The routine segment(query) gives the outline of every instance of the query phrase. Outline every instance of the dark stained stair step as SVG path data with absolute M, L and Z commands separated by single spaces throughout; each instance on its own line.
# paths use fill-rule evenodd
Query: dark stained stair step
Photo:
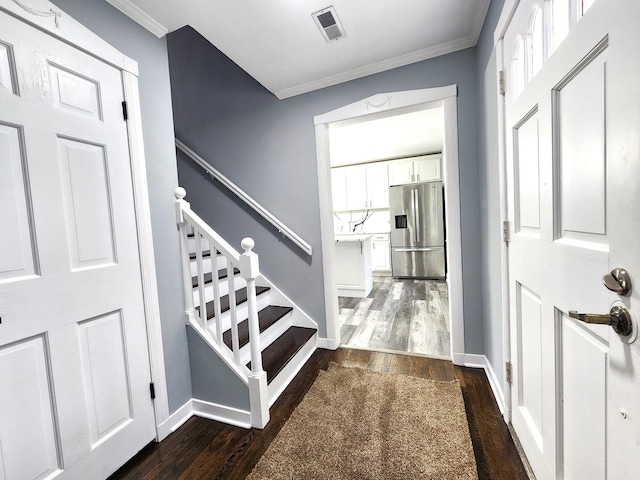
M 260 333 L 266 330 L 287 314 L 293 310 L 291 307 L 273 306 L 270 305 L 258 312 L 259 325 Z M 248 320 L 244 320 L 238 324 L 238 329 L 239 347 L 241 348 L 249 342 L 249 335 Z M 232 336 L 231 329 L 230 329 L 223 333 L 223 342 L 230 348 L 232 348 Z
M 227 268 L 222 269 L 218 270 L 218 277 L 220 281 L 228 277 L 228 272 Z M 211 283 L 213 278 L 212 273 L 206 273 L 204 276 L 204 281 L 205 285 Z M 192 287 L 195 288 L 198 286 L 198 277 L 193 275 L 192 280 Z M 236 275 L 240 273 L 240 269 L 234 268 L 234 274 Z
M 286 332 L 270 345 L 262 351 L 262 356 L 263 368 L 267 374 L 267 383 L 269 384 L 277 375 L 317 331 L 311 328 L 297 327 L 290 327 Z M 251 368 L 251 362 L 249 362 L 246 367 Z
M 202 258 L 209 258 L 211 255 L 210 249 L 205 251 L 202 251 Z M 196 260 L 197 255 L 196 252 L 191 252 L 189 255 L 190 260 Z
M 247 288 L 243 288 L 236 291 L 236 305 L 239 305 L 247 301 Z M 207 319 L 214 318 L 215 314 L 214 305 L 214 300 L 206 303 L 206 313 Z M 230 307 L 229 302 L 229 295 L 225 295 L 220 297 L 221 307 L 221 313 L 228 311 Z M 258 286 L 256 289 L 256 297 L 270 290 L 270 287 L 265 287 Z M 200 307 L 196 306 L 196 311 L 200 312 Z

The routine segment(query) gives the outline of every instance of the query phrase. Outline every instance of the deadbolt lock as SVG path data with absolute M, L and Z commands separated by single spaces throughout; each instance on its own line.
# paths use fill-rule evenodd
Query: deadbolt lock
M 569 311 L 569 316 L 580 321 L 591 324 L 597 324 L 610 325 L 616 333 L 622 336 L 627 336 L 631 334 L 633 330 L 633 326 L 631 316 L 628 311 L 623 307 L 617 305 L 612 307 L 609 314 L 597 314 L 579 313 L 575 311 Z
M 602 277 L 602 281 L 606 288 L 620 295 L 627 295 L 631 290 L 631 280 L 627 271 L 622 268 L 614 268 L 613 270 Z

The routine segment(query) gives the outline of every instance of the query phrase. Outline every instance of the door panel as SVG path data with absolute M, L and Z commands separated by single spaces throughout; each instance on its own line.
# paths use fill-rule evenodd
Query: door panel
M 114 245 L 112 227 L 113 222 L 112 209 L 106 153 L 104 147 L 65 138 L 58 138 L 58 149 L 64 201 L 64 207 L 67 230 L 71 250 L 69 253 L 72 270 L 94 266 L 114 264 Z
M 560 237 L 599 243 L 606 243 L 606 229 L 605 196 L 606 192 L 605 125 L 605 81 L 606 49 L 594 57 L 577 65 L 578 72 L 570 74 L 569 78 L 563 81 L 560 87 L 554 90 L 555 101 L 554 122 L 558 125 L 555 139 L 556 147 L 560 153 L 558 160 L 560 172 Z
M 0 160 L 3 216 L 10 218 L 11 234 L 0 236 L 12 255 L 0 254 L 0 316 L 0 352 L 14 352 L 16 346 L 29 346 L 35 359 L 14 370 L 15 356 L 6 356 L 6 368 L 0 368 L 0 385 L 17 385 L 6 393 L 24 396 L 22 417 L 33 415 L 34 428 L 43 433 L 39 441 L 24 440 L 11 431 L 0 430 L 3 462 L 14 469 L 8 478 L 35 479 L 60 469 L 59 478 L 105 478 L 156 436 L 153 406 L 149 393 L 150 374 L 126 125 L 122 115 L 123 85 L 120 71 L 10 16 L 0 13 L 0 44 L 14 55 L 9 65 L 15 65 L 16 86 L 0 91 Z M 0 408 L 0 425 L 12 424 L 11 410 Z M 20 461 L 33 455 L 48 459 L 33 464 Z M 46 400 L 36 413 L 35 394 Z M 4 447 L 8 441 L 14 446 L 10 453 Z
M 553 26 L 564 38 L 552 39 L 551 21 L 562 21 L 547 15 L 560 10 L 561 0 L 555 0 L 544 18 L 545 41 L 551 41 L 550 54 L 540 69 L 533 70 L 528 54 L 536 45 L 530 42 L 534 14 L 547 5 L 535 0 L 521 0 L 504 35 L 504 60 L 506 79 L 505 112 L 509 216 L 512 227 L 509 249 L 511 356 L 513 364 L 512 423 L 538 480 L 590 478 L 608 480 L 640 477 L 640 466 L 633 460 L 640 455 L 640 408 L 639 347 L 633 336 L 621 337 L 608 326 L 583 324 L 569 317 L 569 311 L 603 314 L 608 313 L 612 304 L 624 304 L 636 321 L 639 295 L 636 288 L 627 298 L 607 291 L 600 279 L 614 267 L 625 267 L 634 278 L 640 275 L 638 187 L 640 176 L 640 52 L 630 47 L 639 41 L 640 5 L 632 0 L 595 1 L 583 17 L 574 19 L 571 27 Z
M 565 315 L 560 313 L 562 325 L 561 337 L 562 359 L 562 368 L 559 372 L 562 378 L 564 406 L 562 410 L 563 436 L 563 447 L 564 477 L 568 479 L 577 478 L 606 478 L 605 468 L 606 460 L 606 397 L 608 344 Z M 591 382 L 584 382 L 584 370 L 591 372 Z
M 21 478 L 38 479 L 46 478 L 60 469 L 59 454 L 57 443 L 58 434 L 55 422 L 55 413 L 51 395 L 51 380 L 48 365 L 49 360 L 44 336 L 38 336 L 0 348 L 0 377 L 2 381 L 0 392 L 0 403 L 2 407 L 2 420 L 0 424 L 0 437 L 2 441 L 0 451 L 0 478 L 9 480 Z
M 32 240 L 32 218 L 30 214 L 30 200 L 21 131 L 17 126 L 0 124 L 0 218 L 3 224 L 3 233 L 0 237 L 0 282 L 5 279 L 28 276 L 35 274 L 35 253 Z

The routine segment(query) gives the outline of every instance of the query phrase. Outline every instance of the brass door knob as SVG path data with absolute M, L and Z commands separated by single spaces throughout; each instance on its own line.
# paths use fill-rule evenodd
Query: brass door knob
M 609 314 L 599 314 L 579 313 L 576 311 L 569 311 L 569 316 L 585 323 L 610 325 L 616 333 L 622 336 L 629 336 L 632 332 L 633 328 L 631 316 L 625 308 L 616 305 L 612 307 Z

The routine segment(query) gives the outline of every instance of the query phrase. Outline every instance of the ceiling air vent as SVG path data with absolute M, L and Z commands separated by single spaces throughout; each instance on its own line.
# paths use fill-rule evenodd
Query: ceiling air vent
M 327 42 L 338 40 L 346 35 L 333 6 L 330 6 L 312 14 L 314 20 L 318 26 L 323 36 Z

